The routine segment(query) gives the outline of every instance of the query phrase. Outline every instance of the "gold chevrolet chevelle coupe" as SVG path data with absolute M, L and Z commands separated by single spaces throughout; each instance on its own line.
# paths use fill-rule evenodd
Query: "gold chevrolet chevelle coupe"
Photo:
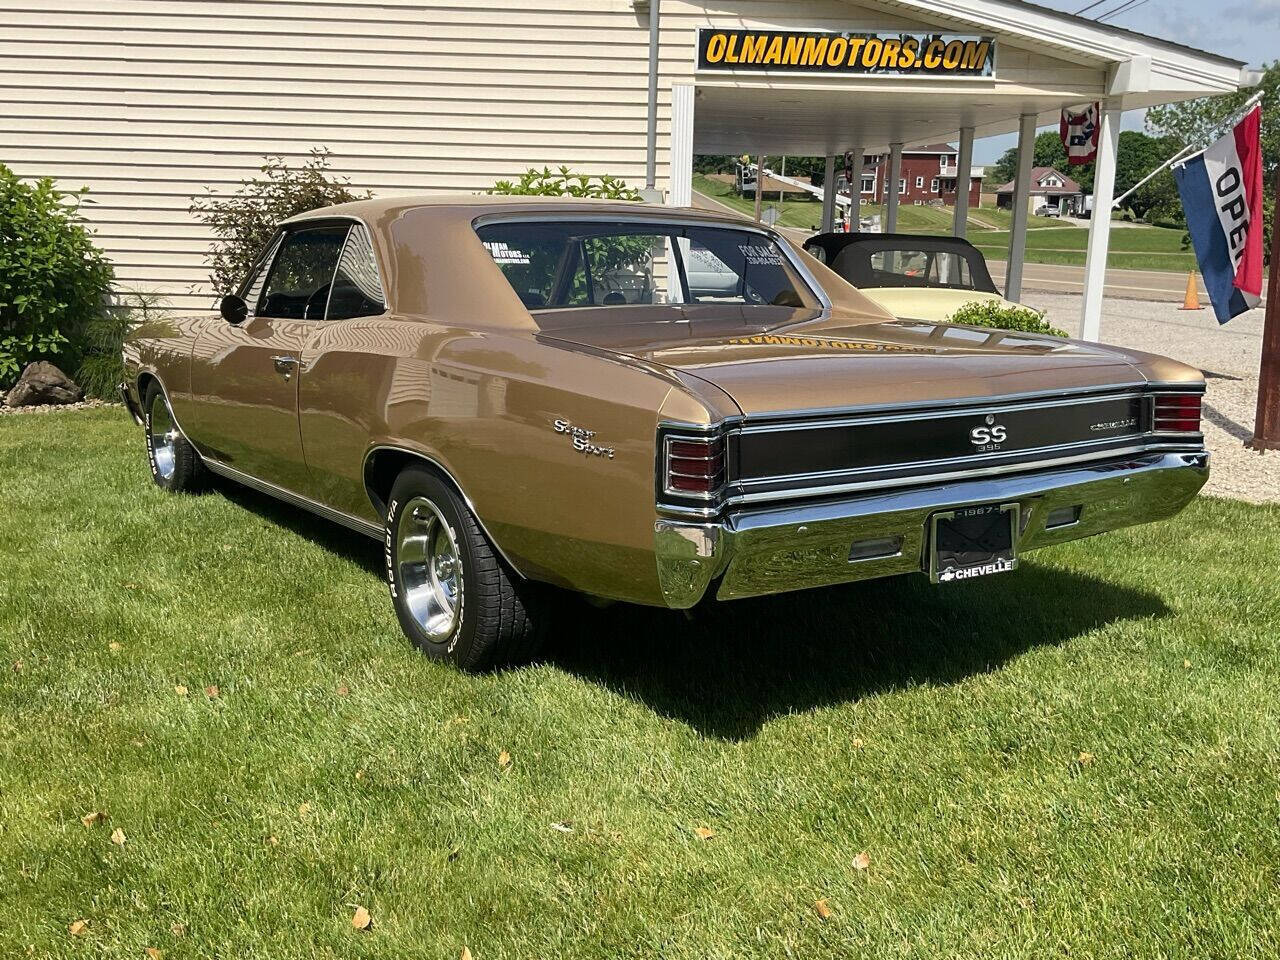
M 733 217 L 623 202 L 453 197 L 365 201 L 313 211 L 285 222 L 235 294 L 224 297 L 219 313 L 151 321 L 126 342 L 124 399 L 143 429 L 151 472 L 160 487 L 177 492 L 198 486 L 206 470 L 245 484 L 384 542 L 390 597 L 406 634 L 431 655 L 473 669 L 530 657 L 552 585 L 600 598 L 673 607 L 915 572 L 941 583 L 1010 571 L 1026 551 L 1174 515 L 1196 494 L 1209 473 L 1200 425 L 1201 372 L 1160 356 L 1040 336 L 894 318 L 780 235 Z

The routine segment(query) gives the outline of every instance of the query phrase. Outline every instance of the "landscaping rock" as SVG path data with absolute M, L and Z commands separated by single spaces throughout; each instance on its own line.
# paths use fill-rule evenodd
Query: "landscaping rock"
M 4 400 L 9 407 L 21 407 L 77 403 L 84 398 L 84 391 L 53 364 L 46 361 L 37 361 L 27 366 L 16 383 L 10 390 Z

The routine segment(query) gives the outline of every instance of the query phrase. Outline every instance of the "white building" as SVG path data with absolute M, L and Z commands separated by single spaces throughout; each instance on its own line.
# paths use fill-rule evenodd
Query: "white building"
M 203 257 L 210 238 L 186 211 L 193 195 L 232 189 L 271 153 L 301 159 L 315 146 L 331 150 L 334 172 L 378 194 L 481 190 L 530 166 L 569 164 L 579 171 L 612 174 L 643 186 L 649 140 L 650 0 L 596 0 L 571 6 L 559 0 L 431 0 L 216 0 L 201 4 L 172 0 L 0 0 L 0 122 L 5 128 L 0 159 L 24 175 L 55 175 L 65 187 L 91 187 L 86 210 L 124 286 L 167 293 L 176 307 L 205 307 L 209 301 Z M 1104 101 L 1103 160 L 1095 180 L 1099 203 L 1105 205 L 1120 110 L 1237 90 L 1255 78 L 1236 61 L 1014 0 L 661 0 L 658 10 L 654 185 L 676 203 L 689 203 L 691 156 L 696 153 L 824 154 L 901 152 L 902 145 L 959 139 L 961 169 L 970 166 L 972 138 L 1021 129 L 1024 139 L 1068 105 Z M 1020 284 L 1022 234 L 1016 220 L 1009 274 L 1014 293 Z M 1101 298 L 1099 247 L 1094 237 L 1095 303 Z M 904 37 L 917 44 L 909 67 Z

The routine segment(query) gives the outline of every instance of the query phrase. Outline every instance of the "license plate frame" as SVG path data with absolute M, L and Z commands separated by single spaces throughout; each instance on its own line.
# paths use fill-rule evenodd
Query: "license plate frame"
M 928 572 L 931 583 L 945 583 L 1010 572 L 1018 567 L 1018 537 L 1020 530 L 1021 506 L 1018 502 L 1004 503 L 989 502 L 967 505 L 931 514 L 928 521 Z M 964 559 L 956 547 L 970 545 L 969 559 Z M 1003 539 L 1007 530 L 1007 546 Z

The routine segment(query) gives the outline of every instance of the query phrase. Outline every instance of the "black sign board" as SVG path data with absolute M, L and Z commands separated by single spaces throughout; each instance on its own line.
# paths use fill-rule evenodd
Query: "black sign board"
M 872 74 L 989 77 L 994 75 L 995 38 L 938 34 L 907 34 L 810 32 L 774 30 L 699 28 L 697 68 L 704 71 L 868 75 Z

